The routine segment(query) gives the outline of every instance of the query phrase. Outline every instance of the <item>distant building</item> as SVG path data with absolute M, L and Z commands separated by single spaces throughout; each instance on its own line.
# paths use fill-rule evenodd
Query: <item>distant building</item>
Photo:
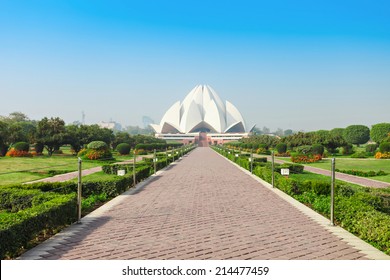
M 185 98 L 182 102 L 178 101 L 172 105 L 170 109 L 164 115 L 160 123 L 151 125 L 155 132 L 155 137 L 163 139 L 180 141 L 184 143 L 198 143 L 201 138 L 208 142 L 208 144 L 218 144 L 247 137 L 251 129 L 247 129 L 245 122 L 241 114 L 235 106 L 228 101 L 223 102 L 216 92 L 210 86 L 204 85 L 198 85 Z
M 122 128 L 121 124 L 114 122 L 116 121 L 112 121 L 106 122 L 102 121 L 98 124 L 100 128 L 106 128 L 117 131 L 121 131 L 122 129 Z
M 143 128 L 147 128 L 152 124 L 154 123 L 154 120 L 147 116 L 143 116 L 142 119 L 143 124 Z

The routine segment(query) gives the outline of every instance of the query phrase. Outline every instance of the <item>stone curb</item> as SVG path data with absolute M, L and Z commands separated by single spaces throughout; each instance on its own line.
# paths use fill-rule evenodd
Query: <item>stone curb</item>
M 81 231 L 88 227 L 89 224 L 93 222 L 98 218 L 102 216 L 106 212 L 118 205 L 127 197 L 125 196 L 131 195 L 147 186 L 151 180 L 165 172 L 167 168 L 179 163 L 176 161 L 169 164 L 169 165 L 153 174 L 143 181 L 138 183 L 135 187 L 132 188 L 112 199 L 103 205 L 87 215 L 82 218 L 80 224 L 74 223 L 57 234 L 53 236 L 47 240 L 33 248 L 29 250 L 16 259 L 21 260 L 40 260 L 49 250 L 53 250 L 57 246 L 61 245 L 61 243 L 66 243 L 70 239 L 75 236 Z M 191 153 L 191 150 L 187 155 Z
M 278 189 L 272 187 L 272 185 L 253 174 L 249 171 L 243 168 L 234 162 L 228 159 L 222 155 L 215 151 L 217 154 L 229 162 L 254 179 L 283 199 L 295 207 L 304 214 L 316 222 L 327 230 L 341 239 L 351 246 L 361 251 L 361 253 L 366 255 L 368 259 L 379 260 L 390 260 L 390 256 L 387 255 L 366 242 L 357 237 L 344 229 L 338 226 L 332 226 L 329 220 L 305 205 L 301 203 L 285 193 Z

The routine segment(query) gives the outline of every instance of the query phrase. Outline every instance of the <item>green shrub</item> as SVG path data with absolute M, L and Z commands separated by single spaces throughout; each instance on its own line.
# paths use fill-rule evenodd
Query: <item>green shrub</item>
M 331 188 L 330 183 L 323 181 L 316 180 L 312 180 L 311 183 L 311 188 L 314 193 L 318 195 L 329 195 L 331 190 Z
M 38 154 L 42 154 L 44 149 L 44 144 L 39 142 L 35 144 L 34 147 L 36 153 Z
M 91 142 L 87 145 L 88 150 L 89 149 L 100 150 L 106 150 L 108 149 L 108 145 L 103 141 L 93 141 Z
M 345 128 L 343 132 L 343 136 L 346 141 L 351 144 L 355 144 L 359 145 L 360 144 L 364 144 L 369 140 L 370 136 L 370 130 L 367 126 L 361 125 L 351 125 L 346 128 Z
M 100 194 L 98 194 L 92 195 L 82 200 L 82 210 L 87 210 L 93 208 L 96 204 L 100 202 L 101 203 L 107 201 L 108 198 L 106 194 L 104 193 Z
M 76 198 L 75 194 L 70 194 L 68 195 L 58 195 L 52 199 L 32 207 L 21 210 L 15 213 L 0 213 L 0 256 L 3 260 L 6 257 L 14 257 L 21 248 L 25 247 L 30 240 L 37 234 L 43 230 L 53 228 L 73 222 L 76 218 Z
M 382 170 L 377 171 L 370 171 L 352 170 L 344 170 L 336 169 L 337 172 L 345 173 L 348 174 L 363 177 L 369 177 L 380 176 L 384 176 L 388 174 Z
M 124 155 L 128 155 L 130 152 L 131 148 L 130 144 L 126 143 L 121 143 L 117 145 L 116 150 L 120 153 L 118 154 Z
M 316 155 L 323 155 L 324 153 L 324 146 L 323 146 L 320 144 L 313 144 L 312 147 L 312 153 Z
M 376 142 L 379 143 L 383 142 L 388 136 L 390 132 L 390 123 L 377 123 L 379 124 L 372 125 L 372 127 L 370 133 L 371 139 Z
M 279 154 L 281 154 L 286 153 L 287 149 L 287 144 L 285 143 L 280 143 L 276 145 L 276 149 Z
M 336 187 L 336 191 L 337 195 L 347 197 L 347 198 L 352 196 L 354 195 L 356 191 L 355 188 L 352 187 L 348 185 L 337 185 Z
M 361 152 L 356 152 L 351 155 L 351 158 L 367 158 L 367 156 L 365 152 L 359 151 Z
M 303 146 L 296 147 L 296 151 L 300 154 L 302 154 L 307 155 L 312 154 L 312 146 L 307 145 L 303 145 Z
M 262 157 L 258 158 L 253 158 L 253 162 L 256 163 L 266 163 L 267 162 L 267 158 L 265 157 Z
M 347 144 L 346 146 L 345 144 L 342 148 L 342 154 L 345 155 L 349 155 L 353 153 L 353 145 L 351 144 Z
M 323 195 L 320 195 L 316 196 L 314 201 L 312 204 L 313 209 L 322 214 L 329 216 L 330 212 L 330 196 Z
M 281 169 L 289 169 L 291 174 L 299 174 L 303 173 L 304 167 L 303 165 L 297 164 L 284 163 L 284 164 L 279 165 L 275 165 L 275 171 L 279 173 L 281 172 Z
M 300 187 L 300 183 L 295 180 L 287 178 L 282 177 L 278 177 L 276 181 L 276 186 L 281 190 L 286 193 L 295 196 L 293 195 L 298 195 L 302 193 L 302 189 Z
M 375 153 L 376 149 L 377 151 L 378 145 L 376 144 L 368 144 L 367 146 L 366 144 L 365 151 L 368 153 Z
M 26 142 L 18 142 L 16 143 L 12 146 L 15 150 L 20 151 L 22 151 L 29 152 L 29 148 L 30 148 L 29 144 Z
M 351 199 L 342 199 L 338 198 L 335 203 L 335 217 L 342 227 L 378 248 L 388 254 L 390 254 L 390 216 L 386 214 L 378 212 L 371 206 L 354 197 L 349 198 Z
M 381 153 L 385 153 L 390 152 L 390 142 L 383 142 L 379 145 L 379 149 Z

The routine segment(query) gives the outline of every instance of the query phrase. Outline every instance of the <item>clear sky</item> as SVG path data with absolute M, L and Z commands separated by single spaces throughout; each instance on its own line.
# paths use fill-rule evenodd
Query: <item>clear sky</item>
M 313 0 L 301 1 L 206 1 L 202 0 L 174 1 L 98 1 L 38 1 L 0 0 L 0 115 L 7 115 L 14 111 L 25 112 L 31 119 L 59 116 L 69 123 L 81 119 L 81 112 L 85 111 L 87 123 L 114 120 L 126 125 L 141 125 L 142 116 L 146 115 L 159 122 L 163 114 L 175 101 L 182 100 L 189 91 L 198 84 L 207 84 L 213 87 L 222 99 L 230 100 L 241 112 L 249 125 L 298 130 L 328 129 L 356 124 L 371 125 L 380 122 L 390 122 L 390 1 L 351 1 Z

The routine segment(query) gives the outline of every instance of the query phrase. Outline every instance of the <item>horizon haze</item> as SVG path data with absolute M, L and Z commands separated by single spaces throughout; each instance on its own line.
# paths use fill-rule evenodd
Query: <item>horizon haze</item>
M 390 121 L 390 3 L 386 1 L 328 1 L 324 2 L 302 1 L 244 1 L 229 3 L 222 1 L 156 1 L 150 2 L 128 1 L 72 1 L 3 1 L 0 5 L 0 90 L 3 104 L 0 115 L 5 116 L 14 111 L 22 112 L 32 119 L 47 117 L 60 117 L 68 123 L 81 120 L 84 111 L 86 124 L 113 120 L 125 126 L 134 125 L 142 126 L 142 116 L 148 116 L 157 122 L 174 102 L 181 100 L 198 84 L 208 84 L 225 100 L 232 102 L 241 112 L 248 126 L 268 127 L 274 132 L 277 128 L 307 131 L 347 126 L 353 124 L 370 125 Z

